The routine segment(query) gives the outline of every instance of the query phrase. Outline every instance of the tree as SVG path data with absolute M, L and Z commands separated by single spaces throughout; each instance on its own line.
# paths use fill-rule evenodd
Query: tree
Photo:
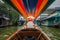
M 0 3 L 0 12 L 6 15 L 6 17 L 10 18 L 10 22 L 11 21 L 14 23 L 18 20 L 19 16 L 19 12 L 18 12 L 12 7 L 8 4 L 6 3 Z

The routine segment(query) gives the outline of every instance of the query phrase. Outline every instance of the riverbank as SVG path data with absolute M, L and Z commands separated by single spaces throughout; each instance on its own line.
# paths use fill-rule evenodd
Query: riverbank
M 12 34 L 18 29 L 18 26 L 10 26 L 8 27 L 0 28 L 0 40 L 6 40 L 6 38 L 7 38 Z
M 50 27 L 41 26 L 42 30 L 53 40 L 60 40 L 60 28 L 56 28 Z

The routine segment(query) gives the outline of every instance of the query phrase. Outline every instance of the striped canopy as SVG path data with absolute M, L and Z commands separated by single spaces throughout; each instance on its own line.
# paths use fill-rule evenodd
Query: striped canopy
M 10 1 L 6 0 L 5 1 L 11 2 L 15 7 L 23 16 L 25 18 L 30 17 L 28 16 L 32 16 L 36 19 L 40 13 L 44 11 L 47 7 L 55 1 L 56 0 L 8 0 Z

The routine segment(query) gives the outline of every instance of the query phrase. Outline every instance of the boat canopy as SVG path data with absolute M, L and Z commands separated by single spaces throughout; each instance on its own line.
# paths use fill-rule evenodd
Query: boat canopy
M 36 19 L 39 15 L 41 13 L 52 4 L 55 0 L 4 0 L 4 1 L 9 3 L 9 4 L 14 6 L 12 7 L 15 7 L 23 16 L 23 17 L 27 19 L 27 17 L 32 16 Z

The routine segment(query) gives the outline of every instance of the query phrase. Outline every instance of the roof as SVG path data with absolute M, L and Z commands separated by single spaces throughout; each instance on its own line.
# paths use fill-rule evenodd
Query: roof
M 4 17 L 0 16 L 0 18 L 2 18 L 6 20 L 11 20 L 7 17 Z
M 47 10 L 42 13 L 50 14 L 54 14 L 52 13 L 55 12 L 55 9 L 47 9 Z
M 6 17 L 2 17 L 6 20 L 10 20 L 10 19 Z
M 51 15 L 46 18 L 40 20 L 45 20 L 49 19 L 53 17 L 60 17 L 60 14 L 56 13 L 55 13 Z

